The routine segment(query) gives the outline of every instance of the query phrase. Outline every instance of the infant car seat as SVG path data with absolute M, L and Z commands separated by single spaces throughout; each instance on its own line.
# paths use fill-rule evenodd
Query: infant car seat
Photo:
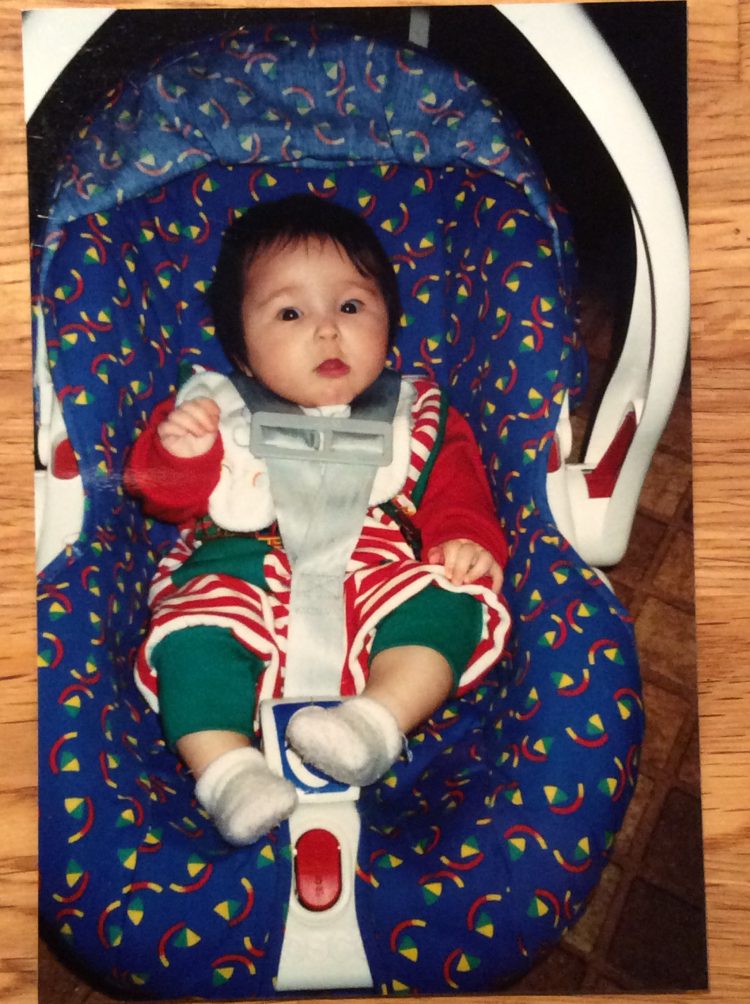
M 409 755 L 359 797 L 361 831 L 356 864 L 356 908 L 373 986 L 380 993 L 487 992 L 521 974 L 580 916 L 605 864 L 635 785 L 643 719 L 631 618 L 596 572 L 586 565 L 555 525 L 545 491 L 562 403 L 581 392 L 584 362 L 575 327 L 575 271 L 569 224 L 518 127 L 474 81 L 417 51 L 300 25 L 235 30 L 167 54 L 152 70 L 111 91 L 75 136 L 58 174 L 45 233 L 33 256 L 34 311 L 66 428 L 49 446 L 52 478 L 82 485 L 82 530 L 39 574 L 40 913 L 45 930 L 77 962 L 113 988 L 150 997 L 263 998 L 275 994 L 294 858 L 286 824 L 247 849 L 226 845 L 194 800 L 193 782 L 165 746 L 157 719 L 134 689 L 132 666 L 147 623 L 146 592 L 158 560 L 175 539 L 176 529 L 145 518 L 121 487 L 124 457 L 151 410 L 196 365 L 226 371 L 205 297 L 222 230 L 234 215 L 259 200 L 307 190 L 355 209 L 374 227 L 397 268 L 405 314 L 390 364 L 398 371 L 434 376 L 475 430 L 510 549 L 504 589 L 514 621 L 508 651 L 480 688 L 443 706 L 409 741 Z

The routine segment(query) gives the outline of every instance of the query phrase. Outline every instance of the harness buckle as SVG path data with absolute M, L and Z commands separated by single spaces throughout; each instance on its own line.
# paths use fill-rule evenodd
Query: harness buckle
M 391 464 L 393 455 L 392 424 L 386 421 L 349 418 L 335 418 L 266 412 L 254 413 L 251 422 L 250 451 L 258 458 L 298 459 L 343 464 L 382 467 Z

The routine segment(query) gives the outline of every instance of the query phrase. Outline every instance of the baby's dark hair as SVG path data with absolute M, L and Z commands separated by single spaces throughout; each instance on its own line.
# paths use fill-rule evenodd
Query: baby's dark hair
M 393 342 L 401 317 L 401 307 L 397 281 L 392 265 L 373 230 L 360 216 L 344 207 L 312 195 L 301 194 L 259 204 L 251 208 L 227 228 L 224 235 L 209 296 L 218 338 L 229 360 L 235 364 L 247 364 L 242 317 L 242 308 L 247 272 L 258 254 L 274 245 L 287 246 L 313 238 L 332 240 L 342 248 L 359 272 L 375 281 L 384 299 L 388 313 L 389 341 Z

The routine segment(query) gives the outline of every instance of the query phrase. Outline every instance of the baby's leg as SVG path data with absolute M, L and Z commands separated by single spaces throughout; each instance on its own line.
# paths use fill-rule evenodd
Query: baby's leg
M 314 706 L 298 712 L 291 721 L 287 733 L 289 744 L 306 760 L 338 780 L 353 784 L 366 785 L 380 778 L 396 760 L 401 750 L 403 736 L 429 717 L 450 695 L 481 636 L 482 614 L 480 604 L 471 596 L 429 587 L 385 618 L 378 629 L 372 649 L 368 682 L 362 694 L 333 709 L 326 710 Z
M 158 674 L 160 706 L 163 727 L 168 744 L 177 751 L 196 779 L 196 796 L 227 841 L 238 846 L 250 844 L 291 814 L 297 802 L 296 790 L 292 784 L 272 773 L 260 752 L 251 745 L 256 685 L 263 665 L 237 641 L 229 630 L 213 627 L 192 627 L 168 635 L 154 649 L 152 660 Z
M 362 695 L 377 701 L 389 711 L 402 734 L 407 734 L 427 719 L 446 701 L 453 689 L 454 677 L 449 661 L 436 649 L 418 645 L 391 647 L 379 651 L 371 661 L 369 678 Z

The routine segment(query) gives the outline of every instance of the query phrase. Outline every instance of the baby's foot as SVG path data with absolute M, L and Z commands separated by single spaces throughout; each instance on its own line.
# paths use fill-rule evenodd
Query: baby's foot
M 313 705 L 302 709 L 294 714 L 287 727 L 286 738 L 289 744 L 302 758 L 338 781 L 354 785 L 367 785 L 379 779 L 398 758 L 402 745 L 402 736 L 395 718 L 383 705 L 370 698 L 356 697 L 328 709 Z
M 272 773 L 260 751 L 251 747 L 242 747 L 223 754 L 210 763 L 197 782 L 195 790 L 196 797 L 213 819 L 218 830 L 226 841 L 238 847 L 251 844 L 291 814 L 297 803 L 297 791 L 292 783 Z

